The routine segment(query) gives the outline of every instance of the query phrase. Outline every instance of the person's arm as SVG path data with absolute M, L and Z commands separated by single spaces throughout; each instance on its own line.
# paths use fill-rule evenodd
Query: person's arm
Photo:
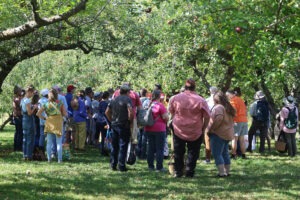
M 111 121 L 112 121 L 112 113 L 110 107 L 108 106 L 105 112 L 105 114 L 108 120 Z
M 30 116 L 31 116 L 37 108 L 37 105 L 33 105 L 33 108 L 31 108 L 31 105 L 33 104 L 29 103 L 27 104 L 26 105 L 27 114 Z
M 40 119 L 45 120 L 46 120 L 46 117 L 42 116 L 42 113 L 46 110 L 42 107 L 41 107 L 36 114 Z
M 67 117 L 68 115 L 68 114 L 65 108 L 64 104 L 61 105 L 61 110 L 62 116 Z

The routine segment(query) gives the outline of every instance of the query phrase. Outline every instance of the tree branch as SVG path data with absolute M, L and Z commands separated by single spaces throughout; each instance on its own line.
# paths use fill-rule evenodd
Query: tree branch
M 0 32 L 0 41 L 3 41 L 8 40 L 14 38 L 21 37 L 33 32 L 37 29 L 42 27 L 62 21 L 66 20 L 75 15 L 81 11 L 85 9 L 88 0 L 82 0 L 72 9 L 64 13 L 47 18 L 40 18 L 38 11 L 37 13 L 38 8 L 36 0 L 32 0 L 31 3 L 33 8 L 34 20 L 26 23 L 18 27 L 8 29 L 4 31 Z

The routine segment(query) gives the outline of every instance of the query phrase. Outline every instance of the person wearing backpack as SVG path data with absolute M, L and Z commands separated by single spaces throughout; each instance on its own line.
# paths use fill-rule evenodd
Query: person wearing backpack
M 252 152 L 252 143 L 253 137 L 258 129 L 260 132 L 260 146 L 259 151 L 260 153 L 264 153 L 265 149 L 265 140 L 267 136 L 268 132 L 269 119 L 269 115 L 270 115 L 268 102 L 266 101 L 264 93 L 261 91 L 257 91 L 254 97 L 255 98 L 255 102 L 250 105 L 250 114 L 253 119 L 251 126 L 248 133 L 249 136 L 248 141 L 249 139 L 249 144 L 247 150 L 248 152 Z
M 296 154 L 297 147 L 296 146 L 296 137 L 295 139 L 298 123 L 298 110 L 296 106 L 295 105 L 295 101 L 293 97 L 291 96 L 287 96 L 289 97 L 284 98 L 284 102 L 285 106 L 281 109 L 280 116 L 280 128 L 284 133 L 286 140 L 287 144 L 288 154 L 289 156 L 294 157 Z
M 152 115 L 153 115 L 154 123 L 152 126 L 145 126 L 144 131 L 145 129 L 145 135 L 147 135 L 148 141 L 147 161 L 149 170 L 152 171 L 154 170 L 154 158 L 156 158 L 156 171 L 161 172 L 167 171 L 163 168 L 164 150 L 164 148 L 166 136 L 166 124 L 168 121 L 168 113 L 164 105 L 160 102 L 160 98 L 161 94 L 160 90 L 154 90 L 152 94 L 152 100 L 150 104 Z

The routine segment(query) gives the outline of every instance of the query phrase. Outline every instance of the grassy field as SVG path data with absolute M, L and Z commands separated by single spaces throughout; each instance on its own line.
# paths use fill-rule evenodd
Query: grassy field
M 265 155 L 254 153 L 248 156 L 249 159 L 245 160 L 239 159 L 232 161 L 232 176 L 221 179 L 215 177 L 217 173 L 214 164 L 207 165 L 202 162 L 204 154 L 202 146 L 201 155 L 201 160 L 198 161 L 196 175 L 193 179 L 183 178 L 177 179 L 173 178 L 167 173 L 148 172 L 147 163 L 143 160 L 138 160 L 134 166 L 129 166 L 129 171 L 125 173 L 109 170 L 109 158 L 100 156 L 99 151 L 91 147 L 85 153 L 76 153 L 72 155 L 72 160 L 60 164 L 56 163 L 38 162 L 37 161 L 27 162 L 22 161 L 22 153 L 12 151 L 13 137 L 14 128 L 8 125 L 4 132 L 0 132 L 0 199 L 52 199 L 123 199 L 192 199 L 293 199 L 300 199 L 300 161 L 299 156 L 292 159 L 284 155 L 280 155 L 273 150 Z M 167 161 L 163 164 L 167 167 Z M 25 173 L 29 170 L 30 174 Z

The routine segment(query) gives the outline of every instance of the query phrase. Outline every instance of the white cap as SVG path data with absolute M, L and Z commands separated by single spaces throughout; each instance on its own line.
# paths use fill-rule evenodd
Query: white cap
M 46 87 L 45 89 L 42 89 L 40 93 L 43 97 L 44 96 L 48 95 L 49 91 Z

